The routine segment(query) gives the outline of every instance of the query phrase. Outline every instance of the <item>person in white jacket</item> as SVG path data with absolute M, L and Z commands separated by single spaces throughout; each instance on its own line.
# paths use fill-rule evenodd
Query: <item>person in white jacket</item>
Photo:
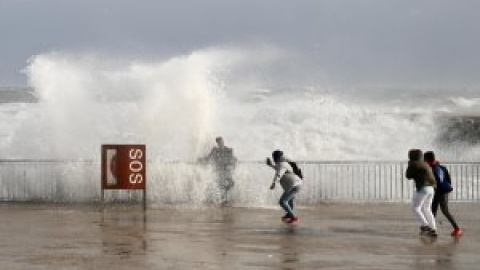
M 294 173 L 292 166 L 289 164 L 290 160 L 284 156 L 282 151 L 277 150 L 272 153 L 273 162 L 267 157 L 266 164 L 276 170 L 270 189 L 274 189 L 277 181 L 279 181 L 284 191 L 279 201 L 280 206 L 285 210 L 286 214 L 282 218 L 283 221 L 287 223 L 294 223 L 299 221 L 298 217 L 295 213 L 294 206 L 294 201 L 295 197 L 300 190 L 302 183 L 302 179 Z

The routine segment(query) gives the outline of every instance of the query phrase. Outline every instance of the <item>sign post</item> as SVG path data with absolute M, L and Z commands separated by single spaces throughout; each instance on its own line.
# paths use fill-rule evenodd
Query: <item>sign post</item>
M 102 145 L 101 150 L 101 192 L 102 207 L 104 202 L 104 194 L 105 190 L 143 190 L 143 204 L 144 212 L 146 209 L 146 149 L 145 145 Z

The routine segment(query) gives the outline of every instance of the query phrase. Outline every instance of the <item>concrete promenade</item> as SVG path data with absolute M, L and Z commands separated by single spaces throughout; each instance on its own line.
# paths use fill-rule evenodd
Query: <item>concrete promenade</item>
M 104 211 L 93 205 L 62 205 L 19 203 L 2 203 L 0 207 L 0 270 L 69 269 L 216 269 L 220 270 L 231 269 L 366 269 L 462 269 L 469 270 L 480 269 L 480 204 L 451 204 L 451 210 L 464 230 L 464 235 L 458 239 L 450 236 L 451 226 L 440 213 L 438 228 L 440 235 L 436 241 L 418 236 L 418 225 L 408 204 L 324 204 L 314 207 L 302 208 L 300 212 L 301 222 L 295 226 L 288 226 L 280 222 L 281 211 L 276 207 L 270 209 L 248 208 L 193 208 L 183 207 L 151 208 L 144 215 L 140 206 L 108 205 Z

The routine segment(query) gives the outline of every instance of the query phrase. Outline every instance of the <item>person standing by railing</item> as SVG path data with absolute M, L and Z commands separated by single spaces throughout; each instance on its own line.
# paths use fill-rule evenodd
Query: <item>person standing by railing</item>
M 444 215 L 449 221 L 454 229 L 451 235 L 454 236 L 461 236 L 462 232 L 456 221 L 449 211 L 448 204 L 448 197 L 449 193 L 453 190 L 451 183 L 450 175 L 446 167 L 442 166 L 436 159 L 433 151 L 427 151 L 424 155 L 424 161 L 428 163 L 432 169 L 435 177 L 437 189 L 436 189 L 432 204 L 432 212 L 435 217 L 439 206 L 441 210 Z
M 435 190 L 434 191 L 435 183 L 435 178 L 432 170 L 428 164 L 423 161 L 422 151 L 418 149 L 413 149 L 408 152 L 409 158 L 408 166 L 406 172 L 406 179 L 413 179 L 415 182 L 416 192 L 413 197 L 413 210 L 421 224 L 420 231 L 421 235 L 437 236 L 435 220 L 431 207 Z
M 211 152 L 205 157 L 198 159 L 202 163 L 212 163 L 212 164 L 217 175 L 217 183 L 221 193 L 221 204 L 225 205 L 229 202 L 230 198 L 230 191 L 234 185 L 233 174 L 237 164 L 237 159 L 235 156 L 232 148 L 226 146 L 223 137 L 220 136 L 215 139 L 218 146 L 212 148 Z

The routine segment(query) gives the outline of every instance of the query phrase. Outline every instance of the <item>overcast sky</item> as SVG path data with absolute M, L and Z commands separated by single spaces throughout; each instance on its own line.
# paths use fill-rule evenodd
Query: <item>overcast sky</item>
M 480 85 L 480 0 L 319 0 L 303 1 L 281 0 L 244 0 L 238 1 L 216 0 L 175 0 L 171 1 L 113 0 L 0 0 L 0 85 L 26 85 L 25 75 L 20 72 L 26 65 L 30 56 L 55 51 L 74 53 L 94 53 L 108 57 L 123 57 L 145 59 L 149 57 L 161 58 L 183 54 L 213 46 L 228 44 L 251 46 L 257 43 L 271 44 L 279 48 L 302 55 L 306 62 L 299 63 L 297 72 L 301 73 L 303 68 L 318 68 L 327 73 L 332 83 L 397 84 Z

